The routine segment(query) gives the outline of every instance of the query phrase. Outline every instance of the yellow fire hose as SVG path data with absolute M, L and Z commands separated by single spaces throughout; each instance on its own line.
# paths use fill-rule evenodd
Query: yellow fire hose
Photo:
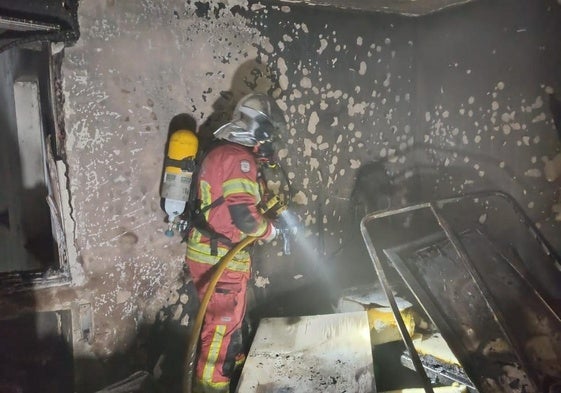
M 183 393 L 192 393 L 193 389 L 193 376 L 196 360 L 196 354 L 202 326 L 207 307 L 211 297 L 214 293 L 216 285 L 223 272 L 228 264 L 236 254 L 244 248 L 259 238 L 250 236 L 244 239 L 229 251 L 215 266 L 216 271 L 212 275 L 207 289 L 201 302 L 195 321 L 187 349 L 184 363 L 186 370 L 183 381 Z

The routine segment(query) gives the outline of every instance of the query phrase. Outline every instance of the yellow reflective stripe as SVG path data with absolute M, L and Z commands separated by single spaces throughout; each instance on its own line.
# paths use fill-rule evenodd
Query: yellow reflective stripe
M 197 244 L 201 242 L 202 235 L 198 229 L 194 228 L 193 227 L 188 244 L 190 246 L 193 244 Z
M 205 393 L 226 393 L 230 391 L 229 386 L 230 382 L 229 381 L 221 382 L 211 382 L 200 380 L 198 387 L 200 389 L 195 389 L 196 392 Z
M 209 244 L 203 243 L 189 243 L 188 248 L 202 253 L 211 254 L 211 249 Z M 249 259 L 249 252 L 246 250 L 241 250 L 234 256 L 234 260 L 245 260 Z M 230 248 L 218 245 L 217 248 L 217 255 L 214 257 L 222 258 L 230 249 Z
M 195 262 L 214 266 L 217 261 L 216 257 L 194 251 L 195 250 L 190 250 L 187 254 L 187 258 Z M 245 273 L 249 272 L 250 265 L 249 261 L 230 261 L 228 264 L 227 269 L 231 271 L 242 272 L 240 273 Z
M 187 250 L 186 257 L 191 260 L 197 262 L 205 264 L 214 265 L 218 262 L 221 257 L 215 256 L 210 255 L 210 249 L 208 249 L 208 253 L 198 251 L 188 246 Z M 238 259 L 234 258 L 228 263 L 227 268 L 232 271 L 243 272 L 250 272 L 250 262 L 249 255 L 246 253 L 247 259 Z
M 193 242 L 198 243 L 201 241 L 202 235 L 199 231 L 194 228 L 191 235 L 191 238 L 190 242 Z
M 200 180 L 199 185 L 199 191 L 201 202 L 201 208 L 210 205 L 212 203 L 211 198 L 211 188 L 208 182 L 204 181 L 205 180 Z M 201 241 L 202 235 L 198 230 L 194 230 L 191 236 L 191 240 L 197 243 Z M 206 220 L 208 220 L 209 214 L 210 213 L 209 208 L 204 214 Z
M 203 180 L 199 182 L 201 183 L 200 184 L 201 208 L 203 209 L 212 203 L 211 188 L 209 183 Z M 209 219 L 208 218 L 209 211 L 207 209 L 207 212 L 205 212 L 205 218 Z
M 202 243 L 196 243 L 193 242 L 189 243 L 188 248 L 194 249 L 194 250 L 205 253 L 210 254 L 210 247 L 208 244 Z M 217 256 L 221 256 L 225 254 L 229 249 L 226 247 L 218 245 L 217 248 Z
M 213 336 L 209 350 L 208 356 L 204 367 L 203 374 L 203 381 L 212 383 L 212 377 L 214 373 L 216 362 L 218 358 L 222 344 L 224 335 L 226 331 L 226 325 L 217 325 Z
M 246 360 L 246 359 L 245 355 L 242 354 L 239 358 L 235 360 L 235 366 L 238 367 L 244 364 Z
M 256 182 L 241 178 L 236 178 L 234 179 L 230 179 L 223 183 L 223 194 L 225 198 L 233 194 L 243 193 L 250 194 L 260 200 L 259 187 Z

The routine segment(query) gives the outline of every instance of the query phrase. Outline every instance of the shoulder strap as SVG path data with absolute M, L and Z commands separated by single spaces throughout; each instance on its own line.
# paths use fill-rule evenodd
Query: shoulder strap
M 225 202 L 225 199 L 223 195 L 221 196 L 215 200 L 210 204 L 199 210 L 200 215 L 205 213 L 211 209 L 220 205 Z
M 202 234 L 210 239 L 211 255 L 216 256 L 217 252 L 218 242 L 222 243 L 231 248 L 234 244 L 229 238 L 211 228 L 205 217 L 205 213 L 211 209 L 217 207 L 226 201 L 223 195 L 218 198 L 205 207 L 201 207 L 201 201 L 198 197 L 198 188 L 200 168 L 207 154 L 214 148 L 222 144 L 218 142 L 198 154 L 196 159 L 197 163 L 196 170 L 193 175 L 190 195 L 189 196 L 189 204 L 191 207 L 191 216 L 189 222 L 189 226 L 197 229 Z
M 209 238 L 210 242 L 211 255 L 216 256 L 218 253 L 218 242 L 222 243 L 229 247 L 234 246 L 234 243 L 224 235 L 214 230 L 207 221 L 204 214 L 209 210 L 225 202 L 225 198 L 221 196 L 208 205 L 203 208 L 197 208 L 195 209 L 191 218 L 190 225 L 198 230 L 200 233 Z M 200 204 L 200 200 L 196 201 Z

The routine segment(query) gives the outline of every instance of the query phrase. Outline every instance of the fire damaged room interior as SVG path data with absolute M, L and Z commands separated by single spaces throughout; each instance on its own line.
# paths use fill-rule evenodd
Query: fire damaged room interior
M 0 392 L 4 393 L 512 393 L 561 393 L 561 0 L 30 0 L 23 2 L 0 0 L 0 151 Z

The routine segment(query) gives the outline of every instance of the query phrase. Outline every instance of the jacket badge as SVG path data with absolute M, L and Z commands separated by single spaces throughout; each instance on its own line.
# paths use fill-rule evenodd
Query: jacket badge
M 241 160 L 240 163 L 240 168 L 243 173 L 247 173 L 250 172 L 251 166 L 250 167 L 250 162 L 246 160 Z

